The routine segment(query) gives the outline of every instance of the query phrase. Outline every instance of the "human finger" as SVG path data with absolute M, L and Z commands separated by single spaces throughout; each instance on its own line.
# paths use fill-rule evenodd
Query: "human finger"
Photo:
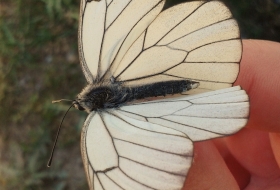
M 273 42 L 269 41 L 257 40 L 243 40 L 243 53 L 241 62 L 240 71 L 239 75 L 234 85 L 241 85 L 245 89 L 249 96 L 250 100 L 250 117 L 247 126 L 255 128 L 272 132 L 280 132 L 280 43 Z

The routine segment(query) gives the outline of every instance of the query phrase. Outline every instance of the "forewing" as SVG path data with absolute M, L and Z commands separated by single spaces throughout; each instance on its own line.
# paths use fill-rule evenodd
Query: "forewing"
M 192 141 L 183 133 L 173 129 L 156 124 L 128 117 L 117 110 L 110 110 L 112 111 L 102 113 L 92 112 L 85 123 L 82 134 L 82 139 L 81 143 L 83 159 L 90 189 L 100 190 L 115 190 L 119 189 L 134 190 L 144 190 L 159 189 L 163 190 L 180 189 L 182 188 L 188 171 L 192 161 L 193 153 L 193 148 Z
M 248 96 L 245 91 L 238 86 L 224 89 L 195 95 L 182 96 L 177 98 L 164 99 L 142 103 L 133 104 L 119 108 L 120 113 L 136 119 L 153 123 L 170 128 L 183 133 L 189 137 L 193 141 L 199 141 L 230 135 L 235 133 L 245 126 L 247 122 L 249 114 L 249 101 Z
M 129 85 L 142 85 L 155 82 L 174 80 L 187 79 L 200 82 L 200 86 L 195 91 L 187 93 L 196 93 L 230 87 L 237 77 L 239 70 L 239 63 L 241 58 L 242 48 L 238 26 L 227 7 L 223 3 L 216 1 L 207 2 L 199 1 L 184 3 L 170 8 L 160 13 L 157 17 L 133 44 L 123 57 L 121 56 L 114 61 L 110 71 L 117 81 L 122 81 Z
M 102 77 L 108 69 L 115 58 L 117 54 L 124 54 L 131 45 L 147 27 L 160 12 L 164 4 L 164 0 L 143 0 L 139 1 L 133 0 L 110 0 L 92 1 L 82 0 L 80 10 L 79 39 L 79 48 L 80 60 L 83 71 L 88 82 L 91 83 L 101 80 Z

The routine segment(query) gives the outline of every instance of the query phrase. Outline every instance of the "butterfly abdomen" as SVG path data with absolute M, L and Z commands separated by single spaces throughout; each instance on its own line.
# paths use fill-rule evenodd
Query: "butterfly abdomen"
M 151 97 L 163 96 L 176 94 L 184 92 L 197 87 L 198 85 L 198 83 L 187 80 L 176 80 L 174 81 L 170 81 L 154 83 L 142 86 L 140 86 L 132 87 L 131 90 L 130 99 L 133 100 L 137 100 L 146 98 Z

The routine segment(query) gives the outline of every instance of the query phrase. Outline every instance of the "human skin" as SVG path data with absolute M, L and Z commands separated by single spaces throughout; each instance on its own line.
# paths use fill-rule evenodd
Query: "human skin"
M 280 43 L 257 40 L 243 40 L 243 52 L 239 75 L 234 85 L 240 85 L 248 93 L 250 100 L 250 113 L 249 120 L 245 128 L 236 134 L 228 137 L 213 140 L 194 143 L 194 160 L 185 183 L 184 190 L 236 190 L 240 189 L 251 190 L 280 190 Z

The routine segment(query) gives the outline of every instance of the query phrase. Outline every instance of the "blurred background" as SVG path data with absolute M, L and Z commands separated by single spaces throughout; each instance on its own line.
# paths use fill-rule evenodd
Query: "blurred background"
M 0 141 L 0 190 L 34 190 L 87 189 L 87 186 L 80 153 L 80 134 L 82 126 L 87 114 L 73 109 L 68 113 L 63 125 L 51 169 L 46 167 L 56 132 L 63 115 L 70 105 L 66 103 L 52 104 L 52 100 L 64 98 L 74 99 L 86 83 L 85 79 L 80 68 L 77 47 L 77 35 L 79 7 L 79 0 L 0 0 L 0 7 Z M 229 6 L 234 16 L 238 21 L 241 28 L 242 38 L 264 39 L 280 42 L 280 0 L 223 0 Z M 175 0 L 167 0 L 167 7 L 185 1 Z

